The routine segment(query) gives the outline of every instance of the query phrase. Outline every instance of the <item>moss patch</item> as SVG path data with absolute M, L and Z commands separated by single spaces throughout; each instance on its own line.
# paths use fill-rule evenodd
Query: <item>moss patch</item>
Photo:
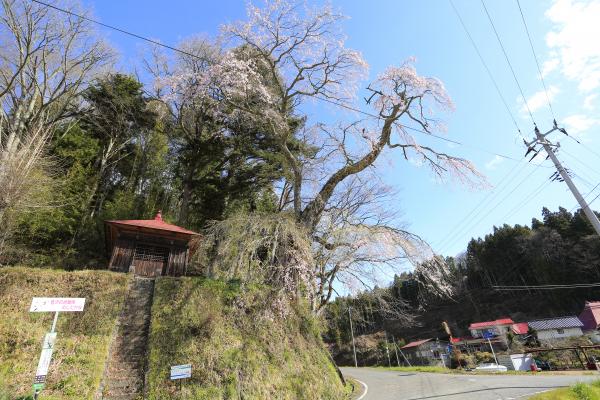
M 156 281 L 149 346 L 150 350 L 148 391 L 150 399 L 270 399 L 345 399 L 346 394 L 320 338 L 318 326 L 310 316 L 299 308 L 283 318 L 268 314 L 269 288 L 251 287 L 241 288 L 239 284 L 198 278 L 174 278 L 162 277 Z M 192 377 L 180 387 L 169 381 L 170 365 L 192 363 Z
M 44 336 L 51 328 L 53 313 L 28 313 L 32 297 L 86 297 L 86 304 L 84 312 L 60 314 L 57 326 L 58 335 L 45 389 L 42 393 L 44 399 L 91 399 L 100 383 L 113 329 L 122 307 L 127 288 L 128 276 L 106 271 L 87 271 L 69 272 L 57 270 L 17 267 L 0 268 L 0 302 L 2 309 L 0 320 L 0 381 L 5 391 L 17 397 L 30 394 Z

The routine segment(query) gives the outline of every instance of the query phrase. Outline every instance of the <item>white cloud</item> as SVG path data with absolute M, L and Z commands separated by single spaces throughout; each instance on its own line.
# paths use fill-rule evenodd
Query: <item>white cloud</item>
M 595 106 L 593 103 L 598 96 L 597 92 L 596 94 L 592 94 L 585 97 L 583 104 L 583 108 L 584 108 L 589 111 L 594 110 Z
M 496 166 L 503 162 L 504 160 L 503 158 L 497 155 L 485 164 L 486 169 L 493 170 L 497 167 Z
M 600 39 L 600 25 L 599 21 L 600 11 L 600 0 L 583 1 L 563 0 L 556 0 L 546 13 L 546 17 L 555 25 L 553 30 L 546 35 L 546 43 L 549 48 L 557 53 L 558 58 L 553 57 L 544 64 L 544 69 L 548 72 L 555 68 L 559 68 L 562 73 L 569 79 L 577 82 L 579 90 L 583 92 L 589 92 L 600 87 Z M 560 65 L 553 66 L 558 61 Z
M 561 120 L 561 123 L 565 125 L 566 129 L 569 134 L 576 134 L 584 132 L 593 127 L 600 124 L 600 120 L 581 114 L 576 114 L 567 117 Z
M 527 99 L 527 103 L 531 111 L 534 112 L 543 107 L 547 105 L 547 100 L 545 91 L 541 91 L 537 92 L 531 96 Z M 556 86 L 549 86 L 548 89 L 548 97 L 551 103 L 555 97 L 560 91 Z M 521 112 L 525 113 L 527 111 L 525 106 L 523 103 L 521 107 Z
M 560 60 L 557 58 L 551 58 L 543 63 L 542 68 L 542 76 L 545 77 L 550 73 L 557 69 L 560 64 Z

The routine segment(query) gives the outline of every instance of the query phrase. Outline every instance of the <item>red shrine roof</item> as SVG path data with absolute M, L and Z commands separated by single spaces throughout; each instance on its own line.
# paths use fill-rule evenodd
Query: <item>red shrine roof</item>
M 111 224 L 132 226 L 145 228 L 159 230 L 172 232 L 190 235 L 199 235 L 199 233 L 194 232 L 178 226 L 164 222 L 162 218 L 161 211 L 158 211 L 154 219 L 148 220 L 111 220 L 105 222 Z

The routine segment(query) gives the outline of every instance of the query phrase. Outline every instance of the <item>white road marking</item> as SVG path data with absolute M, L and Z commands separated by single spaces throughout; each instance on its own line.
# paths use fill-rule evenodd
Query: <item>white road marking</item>
M 544 393 L 555 389 L 545 389 L 547 390 L 538 391 L 531 393 L 526 394 L 518 396 L 517 398 L 520 398 L 529 397 L 536 394 Z
M 355 400 L 362 400 L 366 395 L 368 391 L 368 385 L 365 383 L 355 378 L 355 380 L 361 384 L 364 388 L 364 393 L 359 397 Z

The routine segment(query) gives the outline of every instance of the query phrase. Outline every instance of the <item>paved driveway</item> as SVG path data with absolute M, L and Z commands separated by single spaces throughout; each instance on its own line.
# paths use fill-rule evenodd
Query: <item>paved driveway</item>
M 367 368 L 341 368 L 345 376 L 350 376 L 363 382 L 369 387 L 362 400 L 431 400 L 441 399 L 448 400 L 465 399 L 488 400 L 505 400 L 524 399 L 534 394 L 552 389 L 571 385 L 581 381 L 590 381 L 600 379 L 599 375 L 486 375 L 475 375 L 443 374 L 389 371 Z

